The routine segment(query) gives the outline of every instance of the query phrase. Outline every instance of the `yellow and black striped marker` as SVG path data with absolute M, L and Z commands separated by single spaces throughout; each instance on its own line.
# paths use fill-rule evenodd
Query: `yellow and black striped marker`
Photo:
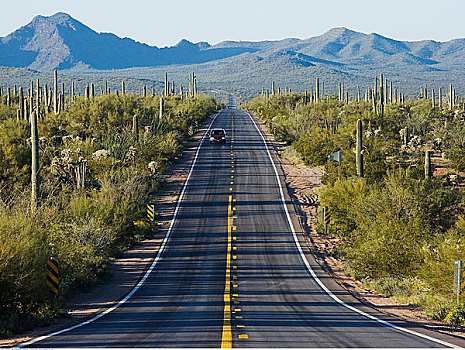
M 58 259 L 52 257 L 47 260 L 47 275 L 46 284 L 48 288 L 50 291 L 50 293 L 56 296 L 58 294 L 59 290 L 59 268 Z
M 193 135 L 193 128 L 194 130 L 193 126 L 190 126 L 188 131 L 188 135 L 191 136 Z
M 328 234 L 328 227 L 331 221 L 331 215 L 328 207 L 324 206 L 323 205 L 322 219 L 325 225 L 325 234 Z
M 329 209 L 330 208 L 324 207 L 325 208 L 324 215 L 324 220 L 325 224 L 329 224 L 331 220 L 331 215 Z
M 154 204 L 148 204 L 147 207 L 147 217 L 149 220 L 149 221 L 153 222 L 154 220 Z

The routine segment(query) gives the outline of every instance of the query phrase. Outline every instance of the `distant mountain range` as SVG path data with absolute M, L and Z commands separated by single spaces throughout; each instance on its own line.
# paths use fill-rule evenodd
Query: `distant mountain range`
M 308 79 L 320 75 L 324 79 L 327 75 L 333 83 L 338 79 L 348 80 L 348 85 L 368 82 L 379 70 L 389 74 L 401 86 L 406 86 L 410 89 L 423 83 L 440 84 L 465 82 L 465 38 L 442 42 L 428 40 L 412 42 L 395 40 L 376 34 L 364 34 L 344 28 L 334 28 L 321 35 L 304 40 L 292 38 L 282 40 L 253 42 L 243 41 L 225 41 L 213 46 L 205 42 L 193 43 L 183 39 L 173 47 L 158 48 L 108 33 L 98 33 L 65 13 L 58 13 L 49 17 L 37 16 L 27 25 L 0 39 L 0 66 L 23 68 L 41 72 L 50 72 L 56 68 L 67 74 L 105 74 L 157 80 L 162 69 L 174 73 L 192 70 L 203 71 L 209 78 L 205 81 L 207 89 L 219 84 L 224 88 L 228 87 L 256 91 L 260 86 L 267 85 L 273 79 L 284 85 L 297 89 L 307 88 L 311 83 Z M 229 85 L 223 83 L 229 80 Z

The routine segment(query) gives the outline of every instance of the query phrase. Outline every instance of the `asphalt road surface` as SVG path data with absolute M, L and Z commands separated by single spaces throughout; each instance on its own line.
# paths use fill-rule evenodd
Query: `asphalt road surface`
M 124 304 L 93 322 L 63 333 L 43 339 L 30 345 L 34 347 L 376 347 L 444 347 L 446 344 L 403 331 L 361 314 L 349 307 L 355 307 L 376 317 L 384 317 L 353 299 L 342 290 L 318 268 L 305 247 L 300 252 L 295 240 L 301 238 L 299 231 L 294 237 L 289 220 L 295 220 L 291 206 L 287 205 L 289 217 L 283 204 L 278 179 L 261 135 L 248 115 L 243 111 L 231 108 L 219 113 L 211 126 L 227 130 L 227 144 L 210 144 L 207 137 L 201 144 L 195 164 L 178 209 L 176 220 L 160 258 L 144 283 Z M 307 254 L 308 261 L 322 282 L 332 290 L 337 300 L 330 296 L 312 276 L 301 254 Z M 397 327 L 414 330 L 431 337 L 438 335 L 394 319 L 387 319 Z M 441 335 L 443 341 L 460 344 L 461 340 Z

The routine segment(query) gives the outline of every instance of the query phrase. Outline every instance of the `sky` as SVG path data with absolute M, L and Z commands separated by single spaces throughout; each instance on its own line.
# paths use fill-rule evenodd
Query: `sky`
M 213 44 L 226 40 L 275 40 L 291 37 L 303 39 L 322 34 L 333 27 L 344 27 L 366 33 L 374 32 L 392 38 L 402 40 L 417 40 L 430 39 L 441 41 L 465 37 L 465 0 L 420 1 L 416 0 L 392 0 L 384 1 L 362 0 L 218 0 L 78 0 L 74 1 L 52 0 L 23 0 L 9 1 L 3 5 L 0 14 L 0 37 L 5 36 L 16 29 L 30 22 L 38 14 L 48 16 L 60 11 L 65 12 L 98 32 L 110 32 L 122 37 L 129 37 L 137 41 L 160 47 L 175 45 L 182 38 L 193 42 L 206 41 Z

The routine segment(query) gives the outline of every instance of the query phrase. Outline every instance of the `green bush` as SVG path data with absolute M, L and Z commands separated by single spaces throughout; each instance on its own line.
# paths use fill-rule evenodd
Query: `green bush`
M 105 95 L 92 99 L 78 98 L 59 115 L 50 114 L 39 121 L 40 151 L 40 172 L 41 182 L 40 205 L 34 216 L 29 210 L 31 153 L 29 141 L 30 129 L 28 124 L 9 115 L 13 109 L 0 105 L 0 284 L 0 336 L 7 336 L 41 324 L 52 322 L 58 311 L 47 307 L 49 296 L 46 286 L 46 260 L 52 256 L 60 259 L 60 292 L 58 301 L 92 286 L 104 275 L 109 262 L 132 244 L 151 233 L 150 225 L 135 226 L 134 222 L 145 219 L 145 204 L 159 196 L 164 170 L 179 155 L 189 138 L 187 127 L 202 123 L 217 107 L 216 102 L 208 96 L 181 99 L 177 97 L 165 98 L 164 115 L 159 119 L 159 97 L 142 98 L 132 94 L 123 96 Z M 87 161 L 86 188 L 77 188 L 74 164 L 83 160 Z M 135 113 L 139 118 L 139 141 L 132 132 L 132 120 Z M 100 149 L 108 151 L 105 156 L 96 159 L 92 154 Z M 158 165 L 153 169 L 147 168 L 152 161 Z M 151 132 L 145 133 L 144 126 L 151 126 Z
M 463 303 L 459 305 L 452 308 L 447 315 L 445 319 L 445 321 L 446 321 L 452 324 L 461 325 L 465 325 L 465 306 Z
M 308 166 L 324 166 L 323 186 L 319 189 L 320 205 L 329 207 L 331 215 L 330 235 L 341 239 L 335 254 L 345 260 L 346 271 L 381 293 L 420 306 L 435 319 L 444 319 L 454 300 L 452 293 L 453 261 L 465 258 L 465 220 L 463 216 L 463 192 L 452 185 L 447 176 L 424 180 L 424 150 L 433 150 L 433 165 L 447 167 L 459 172 L 465 169 L 465 127 L 462 118 L 463 110 L 451 111 L 432 107 L 429 99 L 409 100 L 403 104 L 386 104 L 383 119 L 373 112 L 372 102 L 355 102 L 343 103 L 332 96 L 317 103 L 303 103 L 303 95 L 295 94 L 256 97 L 247 105 L 259 115 L 278 139 L 288 142 Z M 356 119 L 361 119 L 363 124 L 363 145 L 364 179 L 357 179 L 355 164 Z M 329 160 L 327 155 L 342 150 L 342 164 Z M 399 132 L 408 127 L 410 138 L 405 146 Z M 317 227 L 319 232 L 323 227 L 320 221 Z M 447 157 L 438 158 L 441 153 Z

